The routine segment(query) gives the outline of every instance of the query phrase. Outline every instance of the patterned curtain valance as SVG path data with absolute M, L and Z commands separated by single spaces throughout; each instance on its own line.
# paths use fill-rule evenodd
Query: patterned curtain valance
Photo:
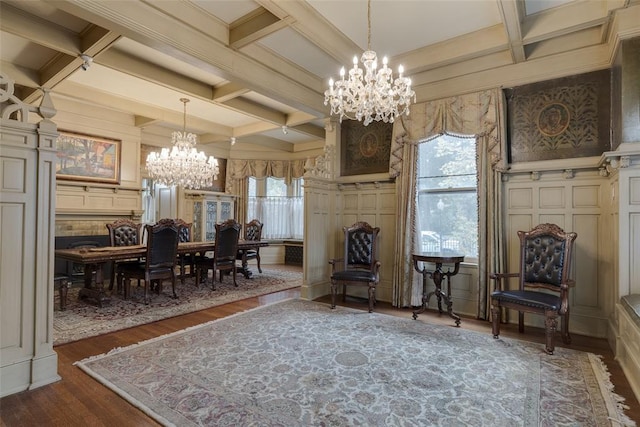
M 305 160 L 229 160 L 227 163 L 227 169 L 226 192 L 232 194 L 240 194 L 240 182 L 251 176 L 258 178 L 265 178 L 270 176 L 276 178 L 283 178 L 287 185 L 291 184 L 291 180 L 295 178 L 302 178 L 304 175 L 304 168 Z
M 304 176 L 304 168 L 305 160 L 229 160 L 227 166 L 228 169 L 227 176 L 235 180 L 241 180 L 252 176 L 256 178 L 263 178 L 267 177 L 284 178 L 286 183 L 290 184 L 292 179 Z
M 402 172 L 403 144 L 414 143 L 429 137 L 445 133 L 450 133 L 462 135 L 473 135 L 483 139 L 487 144 L 487 150 L 490 154 L 493 168 L 503 159 L 500 135 L 502 125 L 499 110 L 502 105 L 501 99 L 502 94 L 499 88 L 421 103 L 413 105 L 410 116 L 401 118 L 394 128 L 394 136 L 392 140 L 390 167 L 390 177 L 396 177 Z

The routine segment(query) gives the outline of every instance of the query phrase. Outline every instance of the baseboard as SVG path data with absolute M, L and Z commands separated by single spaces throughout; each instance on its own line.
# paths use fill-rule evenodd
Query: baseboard
M 629 314 L 621 304 L 616 304 L 616 312 L 618 327 L 615 350 L 615 357 L 622 369 L 637 399 L 640 401 L 640 328 L 631 318 Z
M 330 294 L 330 282 L 321 282 L 314 284 L 307 284 L 303 283 L 301 290 L 301 298 L 309 300 L 313 300 L 320 297 Z

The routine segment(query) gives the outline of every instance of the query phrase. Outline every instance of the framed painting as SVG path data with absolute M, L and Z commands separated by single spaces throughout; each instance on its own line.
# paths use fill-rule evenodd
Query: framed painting
M 56 179 L 120 184 L 121 141 L 117 140 L 64 131 L 60 131 L 56 144 L 57 151 L 56 174 Z
M 603 152 L 611 150 L 609 131 L 610 113 L 610 72 L 606 70 L 535 83 L 505 90 L 508 112 L 509 156 L 511 163 L 595 156 L 600 156 Z
M 389 167 L 393 123 L 373 122 L 365 127 L 361 122 L 352 120 L 346 120 L 342 122 L 341 133 L 341 175 L 345 176 L 388 172 Z

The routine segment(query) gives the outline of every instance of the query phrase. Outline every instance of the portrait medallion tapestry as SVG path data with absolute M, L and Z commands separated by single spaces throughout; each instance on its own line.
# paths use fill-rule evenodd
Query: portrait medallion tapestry
M 505 90 L 508 108 L 509 148 L 510 162 L 521 162 L 581 157 L 598 156 L 611 149 L 609 133 L 610 105 L 610 70 L 603 70 L 595 72 L 526 85 Z
M 373 122 L 365 127 L 361 122 L 353 120 L 343 120 L 341 130 L 341 176 L 345 176 L 388 172 L 389 168 L 391 142 L 393 127 L 393 123 Z

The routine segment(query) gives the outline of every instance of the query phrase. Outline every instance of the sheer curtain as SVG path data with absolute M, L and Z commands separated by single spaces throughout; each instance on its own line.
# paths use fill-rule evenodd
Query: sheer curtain
M 290 185 L 293 179 L 303 177 L 305 160 L 240 160 L 227 161 L 226 188 L 226 193 L 238 195 L 238 218 L 260 218 L 264 225 L 262 237 L 266 239 L 284 239 L 288 238 L 303 239 L 303 198 L 271 197 L 247 198 L 247 177 L 264 178 L 269 177 L 284 178 L 286 184 Z M 288 214 L 282 215 L 277 209 L 285 209 Z M 247 213 L 245 217 L 245 208 Z
M 248 202 L 248 218 L 259 218 L 264 224 L 262 232 L 262 238 L 267 239 L 303 239 L 303 197 L 249 197 Z
M 397 210 L 398 231 L 396 239 L 396 249 L 395 262 L 397 266 L 393 287 L 393 305 L 403 307 L 421 304 L 421 275 L 414 271 L 411 254 L 416 250 L 416 202 L 417 148 L 419 141 L 445 133 L 476 136 L 477 142 L 478 198 L 479 228 L 479 280 L 477 317 L 486 318 L 488 314 L 488 300 L 489 274 L 493 271 L 502 271 L 504 266 L 500 210 L 500 191 L 501 173 L 504 169 L 506 151 L 504 145 L 504 100 L 499 88 L 413 105 L 410 117 L 404 117 L 395 124 L 391 151 L 390 176 L 396 178 Z

